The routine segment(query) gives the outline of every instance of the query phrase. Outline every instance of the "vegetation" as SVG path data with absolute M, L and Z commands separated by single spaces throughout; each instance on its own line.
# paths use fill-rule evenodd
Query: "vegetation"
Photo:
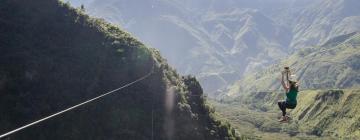
M 360 111 L 359 107 L 360 89 L 347 89 L 345 90 L 307 90 L 299 92 L 298 105 L 294 110 L 290 110 L 289 114 L 293 119 L 288 123 L 279 123 L 277 121 L 281 114 L 275 102 L 271 105 L 268 104 L 271 100 L 264 102 L 267 99 L 252 99 L 250 105 L 244 104 L 238 99 L 234 100 L 230 103 L 221 103 L 217 101 L 211 101 L 212 104 L 219 113 L 216 117 L 223 120 L 228 121 L 235 127 L 238 132 L 252 139 L 335 139 L 355 139 L 360 137 L 359 125 Z M 256 107 L 252 107 L 253 105 L 266 106 L 268 110 L 263 111 Z M 277 97 L 273 95 L 281 95 L 284 93 L 269 93 L 265 96 L 272 97 Z
M 193 139 L 202 140 L 221 139 L 228 140 L 239 139 L 230 125 L 214 119 L 212 115 L 213 110 L 207 105 L 200 86 L 196 79 L 192 77 L 181 77 L 166 63 L 157 50 L 147 48 L 140 42 L 127 33 L 103 20 L 92 18 L 84 14 L 82 9 L 73 9 L 67 4 L 54 0 L 39 0 L 35 1 L 17 0 L 2 0 L 0 4 L 0 112 L 0 133 L 4 133 L 23 125 L 86 100 L 130 82 L 153 71 L 150 77 L 134 85 L 98 101 L 42 123 L 10 136 L 10 139 L 34 139 L 39 140 L 56 139 L 128 139 L 147 140 L 153 138 L 157 140 L 166 139 Z

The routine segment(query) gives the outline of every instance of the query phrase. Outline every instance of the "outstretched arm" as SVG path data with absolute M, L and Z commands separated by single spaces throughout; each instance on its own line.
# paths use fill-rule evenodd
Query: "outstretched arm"
M 282 74 L 281 83 L 286 92 L 287 93 L 289 89 L 289 88 L 287 83 L 285 83 L 284 78 L 284 76 L 285 72 L 282 72 Z M 288 74 L 286 74 L 287 80 L 288 78 Z

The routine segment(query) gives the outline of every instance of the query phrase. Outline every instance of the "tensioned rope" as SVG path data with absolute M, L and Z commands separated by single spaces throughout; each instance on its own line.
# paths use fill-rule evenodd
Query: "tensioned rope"
M 86 101 L 73 106 L 58 112 L 48 116 L 36 121 L 25 125 L 21 127 L 20 127 L 8 132 L 1 135 L 0 134 L 0 139 L 15 133 L 19 131 L 34 125 L 49 119 L 60 115 L 64 113 L 72 110 L 79 107 L 96 100 L 108 95 L 125 88 L 130 86 L 145 79 L 151 75 L 154 71 L 154 64 L 155 66 L 154 62 L 152 68 L 150 72 L 134 81 L 127 84 L 116 89 L 112 90 L 108 92 Z

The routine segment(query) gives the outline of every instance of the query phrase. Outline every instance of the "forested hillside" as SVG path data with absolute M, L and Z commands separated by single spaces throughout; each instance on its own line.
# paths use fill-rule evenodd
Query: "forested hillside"
M 182 140 L 193 139 L 202 140 L 235 139 L 235 132 L 228 124 L 215 120 L 212 114 L 213 110 L 206 104 L 200 84 L 192 77 L 180 77 L 166 62 L 156 50 L 148 48 L 128 33 L 102 20 L 93 18 L 85 14 L 82 9 L 73 9 L 67 4 L 54 0 L 38 0 L 34 1 L 20 0 L 1 0 L 0 5 L 0 129 L 1 134 L 61 110 L 119 87 L 135 80 L 145 75 L 152 74 L 146 79 L 116 93 L 41 123 L 9 136 L 9 139 L 38 140 L 64 140 L 79 140 L 130 139 L 139 140 L 160 139 Z

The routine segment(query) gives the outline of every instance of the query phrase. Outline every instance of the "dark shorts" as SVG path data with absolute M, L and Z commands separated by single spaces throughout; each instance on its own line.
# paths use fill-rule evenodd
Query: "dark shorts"
M 279 106 L 281 106 L 283 108 L 294 109 L 296 106 L 296 104 L 290 104 L 286 101 L 280 101 L 278 102 Z

